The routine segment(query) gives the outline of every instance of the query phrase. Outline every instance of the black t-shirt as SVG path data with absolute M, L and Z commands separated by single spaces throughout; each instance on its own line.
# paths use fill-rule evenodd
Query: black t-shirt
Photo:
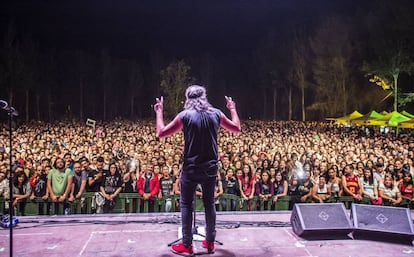
M 163 197 L 164 196 L 169 196 L 171 191 L 173 190 L 173 185 L 174 183 L 172 178 L 171 177 L 167 179 L 167 178 L 162 177 L 160 180 L 160 189 Z
M 103 177 L 105 176 L 106 172 L 104 171 L 102 171 L 102 176 L 99 177 L 92 185 L 93 186 L 89 186 L 89 183 L 86 184 L 88 184 L 87 191 L 90 192 L 99 192 L 100 190 L 100 185 L 101 185 L 103 181 Z M 88 174 L 88 181 L 90 177 L 91 178 L 94 179 L 98 173 L 100 173 L 99 171 L 95 170 L 90 170 Z
M 237 179 L 233 178 L 231 179 L 226 179 L 222 181 L 223 189 L 224 193 L 228 194 L 239 195 L 240 195 L 240 189 L 239 184 Z
M 209 177 L 213 177 L 217 175 L 218 165 L 218 157 L 217 136 L 220 124 L 220 119 L 221 111 L 211 107 L 208 111 L 185 110 L 179 113 L 179 116 L 182 121 L 185 143 L 183 157 L 183 171 L 187 173 L 196 173 L 200 171 Z
M 267 184 L 260 182 L 260 192 L 262 195 L 266 195 L 270 194 L 270 189 L 269 184 Z
M 102 177 L 102 182 L 100 186 L 102 186 L 107 194 L 113 194 L 118 188 L 122 187 L 122 183 L 123 183 L 121 175 L 118 173 L 113 174 L 115 175 L 111 175 L 109 172 Z
M 125 185 L 123 191 L 125 193 L 130 193 L 137 192 L 136 186 L 136 182 L 137 182 L 135 178 L 134 180 L 131 176 L 128 181 L 125 182 Z
M 313 187 L 313 184 L 310 180 L 305 186 L 305 181 L 299 181 L 298 185 L 298 189 L 300 196 L 303 196 L 307 194 L 311 191 Z
M 39 177 L 38 176 L 34 182 L 34 189 L 33 187 L 34 195 L 37 197 L 42 197 L 46 194 L 47 184 L 47 175 L 45 174 L 41 174 Z

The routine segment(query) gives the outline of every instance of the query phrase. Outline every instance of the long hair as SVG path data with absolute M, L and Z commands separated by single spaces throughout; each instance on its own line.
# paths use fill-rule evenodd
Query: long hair
M 14 175 L 14 179 L 13 183 L 15 187 L 18 187 L 19 185 L 18 178 L 21 176 L 25 177 L 24 178 L 24 182 L 23 180 L 22 185 L 23 186 L 28 182 L 28 178 L 24 171 L 22 170 L 20 171 L 19 171 Z
M 368 185 L 373 185 L 374 183 L 373 173 L 372 169 L 366 168 L 365 167 L 363 178 L 364 182 L 370 184 Z M 371 174 L 369 178 L 366 177 L 365 172 L 366 171 L 370 171 Z
M 193 109 L 199 111 L 207 111 L 211 106 L 207 99 L 206 89 L 204 87 L 197 85 L 192 85 L 187 88 L 185 93 L 186 99 L 184 106 L 184 110 L 189 110 Z

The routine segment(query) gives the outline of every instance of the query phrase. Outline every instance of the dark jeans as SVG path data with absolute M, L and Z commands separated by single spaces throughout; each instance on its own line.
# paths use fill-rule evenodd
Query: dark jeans
M 228 211 L 227 204 L 227 200 L 229 199 L 224 198 L 220 200 L 223 212 L 224 211 Z M 234 199 L 230 199 L 230 206 L 229 210 L 234 211 L 236 211 L 236 200 Z
M 180 205 L 182 218 L 182 225 L 183 243 L 188 246 L 192 244 L 193 235 L 192 232 L 192 226 L 193 218 L 192 214 L 194 197 L 197 184 L 200 184 L 202 188 L 202 198 L 205 210 L 206 232 L 206 242 L 214 242 L 216 233 L 215 227 L 216 221 L 216 214 L 214 194 L 216 181 L 216 177 L 210 177 L 204 174 L 187 174 L 184 170 L 181 175 L 180 184 L 181 193 L 180 198 Z

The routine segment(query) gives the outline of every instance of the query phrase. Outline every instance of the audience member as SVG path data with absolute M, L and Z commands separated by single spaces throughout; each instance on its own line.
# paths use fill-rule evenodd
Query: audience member
M 115 206 L 116 202 L 116 198 L 118 195 L 122 190 L 122 185 L 123 181 L 120 173 L 115 163 L 110 163 L 109 166 L 109 172 L 106 172 L 103 177 L 102 182 L 100 186 L 100 191 L 103 196 L 105 200 L 105 202 L 103 206 L 103 212 L 106 213 L 112 211 Z
M 71 170 L 65 167 L 64 159 L 58 157 L 54 164 L 54 168 L 49 171 L 47 179 L 47 186 L 51 201 L 55 203 L 54 206 L 55 214 L 59 214 L 59 209 L 63 204 L 63 208 L 66 214 L 69 212 L 69 205 L 66 201 L 70 193 L 72 185 L 73 176 Z
M 265 121 L 256 121 L 248 120 L 243 122 L 243 133 L 237 134 L 220 131 L 218 146 L 221 165 L 220 173 L 224 193 L 226 193 L 226 178 L 229 168 L 233 169 L 233 175 L 241 170 L 250 169 L 250 177 L 242 176 L 245 180 L 240 179 L 239 192 L 244 188 L 248 192 L 247 197 L 254 196 L 256 176 L 266 170 L 270 172 L 270 179 L 274 184 L 277 170 L 285 177 L 288 184 L 287 194 L 295 199 L 302 185 L 303 172 L 309 171 L 311 176 L 318 177 L 316 173 L 327 174 L 326 184 L 331 187 L 333 197 L 340 197 L 343 189 L 344 195 L 353 196 L 343 188 L 342 177 L 347 165 L 352 173 L 364 166 L 372 169 L 374 181 L 384 184 L 385 172 L 400 176 L 397 186 L 402 194 L 410 194 L 410 185 L 405 170 L 413 175 L 414 139 L 407 133 L 381 133 L 374 129 L 368 135 L 359 128 L 344 128 L 327 122 Z M 142 162 L 168 166 L 174 181 L 174 193 L 179 194 L 178 178 L 182 162 L 183 134 L 179 133 L 165 140 L 156 140 L 154 132 L 154 120 L 131 121 L 118 120 L 98 124 L 96 131 L 77 121 L 48 123 L 42 122 L 31 122 L 19 125 L 16 129 L 16 135 L 13 139 L 12 166 L 24 171 L 32 179 L 37 176 L 37 168 L 42 167 L 46 176 L 52 170 L 51 165 L 59 159 L 64 159 L 64 167 L 73 167 L 75 163 L 80 161 L 82 168 L 88 175 L 87 192 L 98 192 L 102 177 L 111 162 L 115 163 L 123 178 L 124 192 L 136 192 L 137 179 L 142 176 L 141 169 Z M 4 176 L 0 183 L 0 197 L 8 193 L 8 178 L 7 172 L 10 168 L 10 156 L 6 146 L 6 151 L 2 152 L 0 160 L 0 178 Z M 7 142 L 8 134 L 6 130 L 0 130 L 0 142 Z M 359 191 L 364 189 L 362 184 L 356 187 L 355 202 L 363 194 Z M 134 160 L 137 169 L 132 169 L 130 164 Z M 69 200 L 67 194 L 62 202 Z M 406 188 L 401 187 L 406 179 Z

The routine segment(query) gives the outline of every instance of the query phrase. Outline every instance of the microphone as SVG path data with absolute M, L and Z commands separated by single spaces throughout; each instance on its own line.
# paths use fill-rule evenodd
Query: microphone
M 10 106 L 9 106 L 7 102 L 3 100 L 0 100 L 0 108 L 6 111 L 10 115 L 14 116 L 18 116 L 19 115 L 17 111 L 16 111 L 14 107 Z

